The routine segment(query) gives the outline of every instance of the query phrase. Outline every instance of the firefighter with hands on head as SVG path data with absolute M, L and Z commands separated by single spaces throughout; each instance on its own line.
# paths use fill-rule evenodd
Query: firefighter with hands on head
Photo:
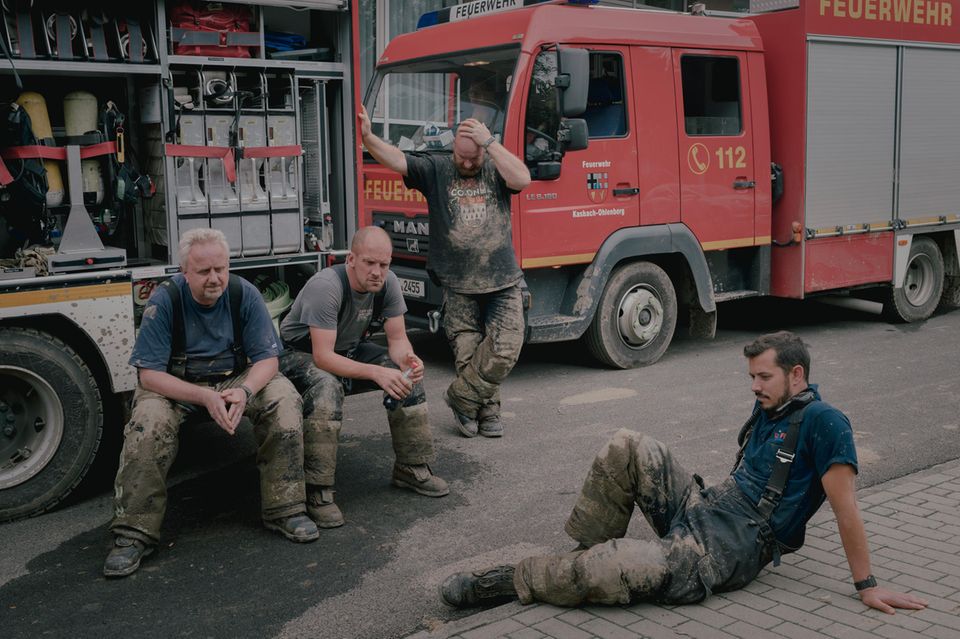
M 857 459 L 851 426 L 845 415 L 822 400 L 815 385 L 809 385 L 810 356 L 805 344 L 795 335 L 784 331 L 760 337 L 744 348 L 756 401 L 753 413 L 741 431 L 741 449 L 730 477 L 708 488 L 700 477 L 685 470 L 664 444 L 630 430 L 619 430 L 597 455 L 566 525 L 566 532 L 580 545 L 567 554 L 524 558 L 515 566 L 499 566 L 484 572 L 453 574 L 439 586 L 442 599 L 451 606 L 468 607 L 517 598 L 524 603 L 539 601 L 556 605 L 619 604 L 641 601 L 681 604 L 698 602 L 713 594 L 745 587 L 769 561 L 778 566 L 781 553 L 794 552 L 803 544 L 806 523 L 827 499 L 834 512 L 854 587 L 865 605 L 892 614 L 895 608 L 922 609 L 927 605 L 923 599 L 884 588 L 872 577 L 867 538 L 854 493 Z M 624 538 L 635 505 L 660 537 L 653 542 Z
M 444 400 L 453 411 L 459 430 L 464 436 L 501 437 L 502 431 L 499 387 L 517 361 L 523 341 L 524 321 L 520 284 L 522 276 L 512 245 L 510 199 L 530 183 L 530 174 L 525 164 L 500 144 L 483 123 L 469 117 L 458 126 L 451 152 L 404 152 L 374 135 L 366 109 L 362 107 L 359 116 L 363 144 L 378 162 L 403 176 L 406 187 L 421 191 L 428 201 L 430 250 L 427 267 L 431 277 L 444 286 L 444 329 L 454 352 L 457 375 L 444 394 Z
M 407 337 L 404 319 L 406 308 L 397 277 L 389 270 L 393 248 L 388 234 L 379 227 L 363 227 L 355 233 L 345 264 L 321 270 L 305 284 L 281 325 L 281 335 L 287 347 L 280 359 L 280 368 L 302 394 L 304 414 L 304 468 L 306 476 L 308 514 L 322 529 L 343 526 L 343 516 L 333 497 L 339 432 L 341 428 L 344 395 L 382 389 L 396 459 L 392 474 L 392 484 L 434 498 L 449 494 L 447 482 L 433 474 L 428 464 L 435 457 L 423 383 L 424 367 Z M 382 316 L 387 348 L 366 340 L 370 324 Z
M 223 431 L 233 436 L 244 414 L 253 422 L 260 479 L 262 516 L 265 526 L 296 542 L 308 542 L 319 538 L 317 527 L 305 514 L 301 401 L 293 385 L 278 372 L 279 343 L 261 294 L 253 285 L 229 273 L 229 247 L 222 231 L 205 228 L 186 231 L 179 242 L 180 272 L 156 289 L 146 306 L 130 362 L 140 373 L 115 481 L 115 514 L 110 528 L 116 539 L 102 569 L 106 577 L 122 577 L 132 574 L 157 545 L 166 505 L 166 477 L 177 453 L 179 428 L 187 416 L 204 410 Z

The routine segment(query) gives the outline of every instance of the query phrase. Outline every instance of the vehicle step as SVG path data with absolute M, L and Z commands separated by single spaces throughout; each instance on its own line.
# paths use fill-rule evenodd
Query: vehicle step
M 722 302 L 745 298 L 760 296 L 761 292 L 754 290 L 736 290 L 732 291 L 726 291 L 714 294 L 714 298 L 716 302 Z

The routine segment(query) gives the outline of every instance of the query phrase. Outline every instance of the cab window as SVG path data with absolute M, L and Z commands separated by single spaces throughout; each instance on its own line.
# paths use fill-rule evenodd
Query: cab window
M 529 164 L 556 159 L 559 155 L 559 144 L 557 140 L 560 121 L 557 90 L 555 83 L 557 72 L 557 51 L 542 51 L 535 60 L 529 90 L 525 123 L 525 161 Z
M 587 122 L 589 139 L 625 136 L 627 130 L 627 115 L 624 85 L 623 60 L 619 54 L 606 52 L 590 52 L 590 77 L 586 110 L 581 117 Z
M 714 56 L 682 56 L 681 61 L 681 68 L 685 129 L 687 135 L 720 136 L 738 135 L 742 132 L 739 63 L 737 58 Z

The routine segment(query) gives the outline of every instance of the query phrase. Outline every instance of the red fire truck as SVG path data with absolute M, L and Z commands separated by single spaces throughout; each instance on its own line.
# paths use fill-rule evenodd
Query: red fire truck
M 484 120 L 506 147 L 525 160 L 535 180 L 513 200 L 513 236 L 529 296 L 527 340 L 534 343 L 584 338 L 592 353 L 608 365 L 625 368 L 653 363 L 665 352 L 679 321 L 700 337 L 714 335 L 718 302 L 763 294 L 797 299 L 829 291 L 882 296 L 885 312 L 896 321 L 925 320 L 940 305 L 953 308 L 960 304 L 960 129 L 953 120 L 960 97 L 960 30 L 955 0 L 758 0 L 744 16 L 698 15 L 592 6 L 583 2 L 473 1 L 422 17 L 420 29 L 389 42 L 365 101 L 378 134 L 407 151 L 447 149 L 456 123 L 467 116 Z M 441 302 L 440 289 L 426 276 L 429 230 L 424 199 L 366 156 L 362 170 L 361 223 L 382 225 L 394 238 L 395 264 L 411 309 L 427 310 Z

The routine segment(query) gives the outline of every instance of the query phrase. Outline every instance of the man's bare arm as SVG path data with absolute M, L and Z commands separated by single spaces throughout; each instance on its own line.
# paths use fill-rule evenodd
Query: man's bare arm
M 823 476 L 821 481 L 836 518 L 843 547 L 854 582 L 869 578 L 871 572 L 869 549 L 864 524 L 857 505 L 855 490 L 855 473 L 853 467 L 848 464 L 834 464 Z M 895 608 L 910 609 L 921 609 L 926 607 L 927 601 L 910 594 L 898 592 L 878 586 L 859 591 L 860 599 L 868 606 L 893 615 Z
M 498 142 L 494 141 L 486 149 L 497 170 L 511 190 L 520 191 L 527 187 L 531 180 L 529 169 L 522 160 L 508 150 Z M 461 123 L 458 132 L 463 132 L 477 144 L 482 146 L 491 136 L 489 129 L 481 122 L 472 118 L 468 118 Z
M 358 379 L 371 380 L 396 399 L 404 399 L 412 389 L 412 384 L 402 377 L 401 371 L 373 364 L 369 364 L 356 361 L 338 354 L 334 350 L 336 342 L 337 330 L 310 327 L 313 361 L 317 367 L 339 377 Z
M 372 125 L 365 107 L 361 105 L 361 111 L 357 114 L 360 122 L 362 141 L 368 152 L 381 164 L 405 177 L 407 176 L 407 164 L 406 155 L 399 149 L 384 141 L 372 132 Z

